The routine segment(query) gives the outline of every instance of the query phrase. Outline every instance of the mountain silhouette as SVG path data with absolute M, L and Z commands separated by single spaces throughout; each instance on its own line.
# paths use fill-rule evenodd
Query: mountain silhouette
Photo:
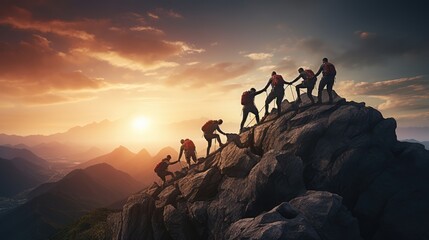
M 328 239 L 427 239 L 427 224 L 429 193 L 429 153 L 421 144 L 398 141 L 395 133 L 396 121 L 391 118 L 384 118 L 380 112 L 362 103 L 349 102 L 335 95 L 334 104 L 310 105 L 307 96 L 301 95 L 303 102 L 299 106 L 286 101 L 282 103 L 282 115 L 278 118 L 275 110 L 262 122 L 239 136 L 244 148 L 239 148 L 231 142 L 188 171 L 177 172 L 176 177 L 164 186 L 154 185 L 131 196 L 120 213 L 109 214 L 104 233 L 104 239 Z
M 62 227 L 74 221 L 87 212 L 93 209 L 109 205 L 122 199 L 141 188 L 141 184 L 127 174 L 117 170 L 108 164 L 102 163 L 83 169 L 78 169 L 71 172 L 58 182 L 44 184 L 29 193 L 29 201 L 13 210 L 0 218 L 0 236 L 4 239 L 45 239 Z

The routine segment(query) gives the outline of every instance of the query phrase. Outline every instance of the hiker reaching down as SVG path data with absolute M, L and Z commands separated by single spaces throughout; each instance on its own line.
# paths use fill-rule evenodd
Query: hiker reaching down
M 166 182 L 166 176 L 171 176 L 171 178 L 174 178 L 174 174 L 172 172 L 168 171 L 168 166 L 171 165 L 178 163 L 180 161 L 170 162 L 172 156 L 168 155 L 164 159 L 163 158 L 161 162 L 157 164 L 154 170 L 161 179 L 162 179 L 164 185 Z
M 242 120 L 240 126 L 240 132 L 242 132 L 245 123 L 249 113 L 253 113 L 255 116 L 256 122 L 259 123 L 259 113 L 257 108 L 255 105 L 254 100 L 255 96 L 260 94 L 260 93 L 264 92 L 264 90 L 256 91 L 256 88 L 252 88 L 248 91 L 243 92 L 242 96 L 241 97 L 241 103 L 243 106 L 243 110 L 242 108 L 243 113 Z
M 280 74 L 279 76 L 274 70 L 271 75 L 272 75 L 265 87 L 261 90 L 265 92 L 270 85 L 272 86 L 272 90 L 271 91 L 268 95 L 265 102 L 265 115 L 269 115 L 268 107 L 269 109 L 269 105 L 275 98 L 276 100 L 278 117 L 281 113 L 281 104 L 284 97 L 284 84 L 287 83 L 283 78 Z
M 225 135 L 226 135 L 219 127 L 223 122 L 222 118 L 218 120 L 210 120 L 205 123 L 201 128 L 204 134 L 204 138 L 207 140 L 208 144 L 206 156 L 206 158 L 209 154 L 212 143 L 212 139 L 214 139 L 218 141 L 220 146 L 223 146 L 219 135 L 214 132 L 217 131 L 222 134 Z
M 181 139 L 180 142 L 181 144 L 180 151 L 178 159 L 179 162 L 181 158 L 184 151 L 185 155 L 185 158 L 189 168 L 191 166 L 191 162 L 190 161 L 192 157 L 193 162 L 196 163 L 197 161 L 196 153 L 196 149 L 195 145 L 192 140 L 188 139 Z
M 294 83 L 300 79 L 300 78 L 304 79 L 302 83 L 297 85 L 296 87 L 297 97 L 298 102 L 301 102 L 300 92 L 300 88 L 306 88 L 307 90 L 307 95 L 310 100 L 311 100 L 312 104 L 314 104 L 314 100 L 312 94 L 317 79 L 314 73 L 311 69 L 307 69 L 305 70 L 302 68 L 298 68 L 299 76 L 295 78 L 292 82 L 288 83 L 290 85 Z

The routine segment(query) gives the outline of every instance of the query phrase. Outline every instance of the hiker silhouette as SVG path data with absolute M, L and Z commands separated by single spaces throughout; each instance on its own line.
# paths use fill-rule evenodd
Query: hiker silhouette
M 210 120 L 205 123 L 202 127 L 201 130 L 202 130 L 204 134 L 204 138 L 207 140 L 208 144 L 206 155 L 206 157 L 209 155 L 211 146 L 212 144 L 212 139 L 214 139 L 218 141 L 220 146 L 223 146 L 219 135 L 214 132 L 217 131 L 222 134 L 225 135 L 226 135 L 219 127 L 223 122 L 222 118 L 218 120 Z
M 327 86 L 327 90 L 329 97 L 329 103 L 333 103 L 333 100 L 332 91 L 335 79 L 336 74 L 336 70 L 334 65 L 333 64 L 329 62 L 327 58 L 323 58 L 322 61 L 323 62 L 318 71 L 315 75 L 317 77 L 321 72 L 323 76 L 319 84 L 318 89 L 318 101 L 317 103 L 321 104 L 322 102 L 322 92 L 325 86 Z
M 174 174 L 172 172 L 168 171 L 168 166 L 171 165 L 178 163 L 180 161 L 170 162 L 172 156 L 168 155 L 164 159 L 163 158 L 161 162 L 157 164 L 154 170 L 161 179 L 162 179 L 164 185 L 166 182 L 166 176 L 171 176 L 171 178 L 174 178 Z
M 300 91 L 301 88 L 306 88 L 307 90 L 307 94 L 313 105 L 315 102 L 313 98 L 312 93 L 312 92 L 314 88 L 317 78 L 314 73 L 311 69 L 306 69 L 305 71 L 302 67 L 298 69 L 299 75 L 294 80 L 289 83 L 287 83 L 291 85 L 297 81 L 302 77 L 303 81 L 301 84 L 296 85 L 297 99 L 298 102 L 301 102 Z
M 257 108 L 255 105 L 254 100 L 255 96 L 260 94 L 265 91 L 264 90 L 256 91 L 256 88 L 252 88 L 248 91 L 243 92 L 241 99 L 241 103 L 243 106 L 242 112 L 243 112 L 242 120 L 240 126 L 240 132 L 242 132 L 245 123 L 247 119 L 249 113 L 253 113 L 255 116 L 256 122 L 259 123 L 259 113 Z
M 266 85 L 262 90 L 262 91 L 266 91 L 267 89 L 270 85 L 272 86 L 272 90 L 271 91 L 268 95 L 265 102 L 265 115 L 269 115 L 268 107 L 269 109 L 269 104 L 275 99 L 276 99 L 277 111 L 278 116 L 280 116 L 281 112 L 281 104 L 284 97 L 284 84 L 287 83 L 283 78 L 280 74 L 279 76 L 274 70 L 271 75 L 271 77 Z
M 190 160 L 192 159 L 195 164 L 197 161 L 196 153 L 196 149 L 195 145 L 193 141 L 189 139 L 181 139 L 180 142 L 181 144 L 180 151 L 178 159 L 179 162 L 181 158 L 183 153 L 185 154 L 185 158 L 188 165 L 189 168 L 191 165 L 191 164 Z

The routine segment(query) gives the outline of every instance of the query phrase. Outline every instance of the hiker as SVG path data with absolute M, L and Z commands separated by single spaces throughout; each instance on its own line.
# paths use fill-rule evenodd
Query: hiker
M 317 103 L 320 104 L 322 103 L 322 92 L 324 87 L 327 86 L 327 90 L 329 97 L 329 103 L 332 104 L 333 100 L 332 91 L 336 74 L 336 70 L 334 65 L 332 63 L 328 62 L 328 58 L 323 58 L 322 61 L 323 62 L 315 76 L 316 78 L 320 73 L 324 74 L 319 84 L 318 89 L 318 99 Z
M 278 117 L 281 113 L 281 105 L 284 95 L 284 84 L 286 83 L 281 75 L 278 75 L 274 70 L 271 75 L 272 75 L 267 84 L 262 90 L 262 91 L 266 91 L 270 84 L 272 86 L 272 90 L 271 91 L 267 97 L 265 103 L 265 115 L 268 115 L 269 113 L 268 111 L 269 105 L 275 98 L 276 100 Z
M 191 165 L 191 161 L 190 163 L 191 157 L 195 164 L 197 161 L 196 153 L 196 149 L 195 145 L 192 140 L 188 139 L 181 139 L 180 142 L 181 144 L 180 151 L 178 159 L 179 162 L 181 158 L 184 151 L 185 154 L 185 158 L 188 165 L 189 168 Z
M 173 177 L 174 179 L 174 175 L 172 172 L 168 171 L 168 166 L 174 164 L 178 163 L 180 161 L 170 162 L 171 158 L 171 155 L 167 155 L 166 158 L 162 159 L 162 161 L 156 165 L 155 169 L 154 170 L 161 179 L 162 179 L 164 185 L 166 182 L 166 176 L 170 175 L 172 179 Z
M 315 84 L 317 80 L 314 73 L 311 69 L 307 69 L 305 70 L 302 68 L 298 68 L 299 76 L 295 78 L 292 82 L 291 82 L 287 84 L 292 84 L 299 80 L 300 78 L 304 79 L 302 83 L 297 85 L 296 88 L 297 95 L 298 97 L 297 101 L 300 102 L 302 101 L 300 95 L 300 88 L 306 88 L 307 90 L 307 95 L 313 104 L 315 103 L 312 94 Z
M 222 118 L 218 120 L 210 120 L 205 123 L 201 128 L 204 134 L 204 138 L 207 140 L 208 144 L 206 158 L 209 154 L 212 142 L 212 139 L 214 139 L 218 141 L 221 148 L 223 145 L 219 135 L 215 133 L 216 130 L 220 132 L 221 134 L 226 135 L 219 127 L 223 122 Z
M 241 97 L 241 103 L 243 106 L 243 115 L 242 120 L 240 126 L 240 132 L 242 132 L 245 123 L 247 119 L 249 113 L 253 113 L 255 116 L 256 122 L 259 123 L 259 113 L 257 108 L 255 105 L 254 100 L 255 96 L 260 94 L 261 93 L 265 91 L 261 90 L 257 92 L 255 88 L 252 88 L 248 91 L 243 92 L 243 93 Z

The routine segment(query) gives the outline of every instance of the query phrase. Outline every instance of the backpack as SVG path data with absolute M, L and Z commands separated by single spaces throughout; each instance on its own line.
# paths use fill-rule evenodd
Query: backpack
M 243 92 L 243 93 L 241 97 L 241 104 L 243 105 L 247 105 L 253 103 L 253 97 L 251 93 L 251 91 L 247 91 Z
M 332 63 L 328 62 L 326 62 L 325 64 L 324 62 L 323 68 L 323 72 L 325 76 L 334 76 L 336 75 L 336 71 L 335 67 Z
M 160 161 L 162 162 L 158 163 L 154 169 L 154 172 L 159 173 L 157 172 L 163 171 L 167 169 L 168 165 L 165 161 Z
M 195 147 L 196 149 L 195 145 L 192 140 L 188 139 L 185 139 L 183 144 L 185 151 L 195 151 Z
M 214 131 L 215 129 L 215 122 L 216 121 L 211 120 L 207 121 L 202 127 L 201 130 L 205 133 L 210 133 Z
M 272 78 L 272 86 L 276 88 L 277 87 L 283 87 L 284 85 L 284 81 L 281 75 L 273 75 Z
M 316 81 L 315 73 L 310 69 L 306 69 L 308 70 L 305 70 L 305 72 L 307 76 L 307 77 L 308 78 L 304 79 L 304 83 L 307 83 L 313 86 L 315 85 Z

